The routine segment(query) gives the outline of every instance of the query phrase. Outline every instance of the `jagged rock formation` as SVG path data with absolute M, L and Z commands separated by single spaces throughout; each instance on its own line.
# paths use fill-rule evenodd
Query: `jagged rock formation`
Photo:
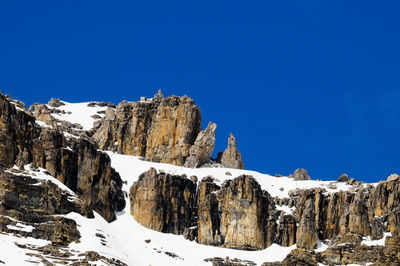
M 111 167 L 111 161 L 107 155 L 97 150 L 97 146 L 85 138 L 65 138 L 62 131 L 58 131 L 51 128 L 41 128 L 35 122 L 35 118 L 8 100 L 0 93 L 0 165 L 9 168 L 15 164 L 22 168 L 24 165 L 32 163 L 33 165 L 47 169 L 51 174 L 81 196 L 88 204 L 92 208 L 104 217 L 106 220 L 111 221 L 115 219 L 115 211 L 124 209 L 125 201 L 121 190 L 122 182 L 118 174 Z
M 237 143 L 235 138 L 232 133 L 231 133 L 228 139 L 228 145 L 227 149 L 223 152 L 218 153 L 218 157 L 217 161 L 224 167 L 229 168 L 244 169 L 244 164 L 242 160 L 241 154 L 238 152 Z
M 111 109 L 107 110 L 105 117 L 99 121 L 93 130 L 93 138 L 98 144 L 100 149 L 116 151 L 120 153 L 145 157 L 153 161 L 180 165 L 184 165 L 186 159 L 189 155 L 189 150 L 194 143 L 201 129 L 201 118 L 200 109 L 195 105 L 193 100 L 186 96 L 181 97 L 173 96 L 164 98 L 160 90 L 151 100 L 143 99 L 139 102 L 123 102 L 118 105 L 115 111 Z
M 193 226 L 193 220 L 196 208 L 195 204 L 196 194 L 196 184 L 186 178 L 157 172 L 153 167 L 150 170 L 142 174 L 134 185 L 130 188 L 131 213 L 136 220 L 142 225 L 151 229 L 166 233 L 183 234 L 184 230 Z
M 194 143 L 191 147 L 189 151 L 189 157 L 187 158 L 184 166 L 186 167 L 195 168 L 201 166 L 201 165 L 209 162 L 214 149 L 215 144 L 215 140 L 216 124 L 211 122 L 210 122 L 205 130 L 201 131 L 198 135 Z
M 293 178 L 296 181 L 307 180 L 311 180 L 310 176 L 308 175 L 308 171 L 305 169 L 301 169 L 299 168 L 295 170 L 294 174 L 289 175 L 289 178 Z
M 263 249 L 273 243 L 276 224 L 268 220 L 270 211 L 272 213 L 271 198 L 266 191 L 262 191 L 258 183 L 251 176 L 241 176 L 227 183 L 221 188 L 214 183 L 211 177 L 203 178 L 196 195 L 196 185 L 187 178 L 160 173 L 159 175 L 154 168 L 140 176 L 138 181 L 131 188 L 130 198 L 131 204 L 131 213 L 138 222 L 151 229 L 169 233 L 180 234 L 187 228 L 197 225 L 197 241 L 202 244 L 215 245 L 232 248 L 251 250 Z M 293 240 L 284 240 L 289 243 Z M 288 238 L 293 239 L 293 235 Z
M 166 162 L 189 167 L 200 167 L 209 161 L 214 147 L 216 125 L 211 122 L 203 132 L 200 128 L 201 121 L 199 109 L 189 97 L 170 96 L 165 99 L 160 91 L 152 100 L 144 98 L 135 103 L 122 102 L 116 107 L 106 103 L 89 103 L 94 106 L 109 106 L 103 118 L 99 119 L 92 131 L 84 131 L 80 125 L 73 125 L 55 119 L 53 115 L 64 103 L 53 98 L 48 105 L 35 104 L 29 110 L 20 102 L 0 94 L 0 232 L 9 234 L 14 233 L 23 237 L 34 237 L 51 241 L 53 247 L 49 246 L 43 252 L 60 255 L 55 248 L 79 241 L 80 234 L 75 221 L 59 215 L 73 211 L 87 217 L 93 217 L 93 211 L 99 212 L 107 221 L 115 220 L 115 211 L 124 209 L 125 201 L 121 190 L 122 182 L 118 174 L 111 166 L 110 158 L 98 148 L 107 149 L 124 153 L 138 155 L 157 162 Z M 297 189 L 290 191 L 287 198 L 273 198 L 250 176 L 242 175 L 219 185 L 215 181 L 220 178 L 208 176 L 199 182 L 195 176 L 189 177 L 168 174 L 151 169 L 142 174 L 130 190 L 131 214 L 141 224 L 151 229 L 167 233 L 182 234 L 186 238 L 202 244 L 246 250 L 261 250 L 275 243 L 284 247 L 297 246 L 282 262 L 268 263 L 264 265 L 276 265 L 359 264 L 400 265 L 400 177 L 395 173 L 385 181 L 369 185 L 343 175 L 337 180 L 343 184 L 333 183 L 325 188 Z M 219 154 L 218 160 L 223 167 L 244 168 L 235 138 L 231 134 L 226 152 Z M 50 182 L 40 182 L 22 171 L 28 166 L 32 169 L 43 168 L 76 193 L 78 198 L 71 199 L 71 195 Z M 229 265 L 252 264 L 246 261 L 214 258 L 210 260 L 217 265 Z M 305 169 L 298 169 L 290 177 L 297 181 L 311 179 Z M 84 263 L 100 257 L 98 253 L 86 252 Z M 379 240 L 386 245 L 370 246 L 366 245 L 367 236 L 370 241 Z M 334 186 L 347 187 L 345 191 L 332 191 Z M 110 264 L 124 265 L 117 261 L 102 259 Z M 35 117 L 48 124 L 39 127 Z M 14 230 L 20 226 L 34 229 L 30 230 Z M 328 245 L 324 249 L 315 250 L 323 244 Z M 12 168 L 16 164 L 21 170 Z
M 353 190 L 328 193 L 322 188 L 289 191 L 290 199 L 271 198 L 267 191 L 263 191 L 252 176 L 241 176 L 226 182 L 220 187 L 214 183 L 214 179 L 209 176 L 200 181 L 195 197 L 193 188 L 187 198 L 198 200 L 187 203 L 190 207 L 189 213 L 197 210 L 196 222 L 188 222 L 187 217 L 181 218 L 182 223 L 192 226 L 197 223 L 197 229 L 190 232 L 190 238 L 202 244 L 249 250 L 261 250 L 275 243 L 284 246 L 291 246 L 296 244 L 297 248 L 281 263 L 270 263 L 264 265 L 292 265 L 298 263 L 310 263 L 314 265 L 321 263 L 331 264 L 340 263 L 364 263 L 368 262 L 381 263 L 396 263 L 400 260 L 394 252 L 400 248 L 399 239 L 400 214 L 398 208 L 400 197 L 400 178 L 392 178 L 382 182 L 376 187 L 356 183 Z M 153 229 L 171 232 L 179 234 L 178 230 L 165 230 L 154 221 L 166 221 L 165 216 L 156 211 L 158 206 L 166 206 L 166 196 L 156 196 L 162 193 L 173 194 L 170 188 L 165 188 L 165 182 L 159 182 L 161 175 L 152 170 L 144 174 L 131 189 L 131 204 L 136 206 L 134 212 L 141 212 L 146 218 L 142 224 Z M 386 246 L 370 247 L 361 244 L 362 238 L 368 236 L 372 239 L 381 239 L 384 232 L 390 232 L 392 236 L 386 236 Z M 293 215 L 276 210 L 276 204 L 296 207 Z M 314 251 L 321 241 L 330 241 L 329 248 L 319 253 Z M 168 176 L 177 181 L 168 183 L 186 183 L 192 181 L 178 176 Z M 176 197 L 168 199 L 172 205 L 183 201 Z M 181 214 L 187 214 L 182 209 Z M 373 254 L 379 251 L 379 255 Z

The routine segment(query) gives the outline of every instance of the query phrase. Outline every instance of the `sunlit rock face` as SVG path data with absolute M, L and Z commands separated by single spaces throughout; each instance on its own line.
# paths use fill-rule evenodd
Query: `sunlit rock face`
M 189 179 L 179 176 L 175 176 L 163 173 L 158 173 L 153 167 L 150 170 L 142 174 L 134 185 L 130 188 L 131 213 L 134 218 L 141 224 L 146 227 L 160 232 L 178 234 L 183 234 L 184 230 L 193 226 L 193 219 L 195 214 L 196 192 L 196 184 Z
M 93 130 L 93 138 L 102 150 L 112 150 L 124 154 L 140 156 L 144 157 L 156 162 L 169 163 L 177 165 L 184 165 L 186 159 L 189 155 L 190 148 L 194 143 L 201 129 L 201 116 L 200 109 L 197 107 L 192 99 L 186 96 L 179 97 L 175 96 L 171 96 L 164 98 L 161 91 L 149 100 L 145 99 L 138 102 L 122 102 L 118 104 L 115 111 L 112 109 L 107 110 L 105 117 L 99 121 Z M 212 154 L 207 154 L 206 162 L 210 160 Z

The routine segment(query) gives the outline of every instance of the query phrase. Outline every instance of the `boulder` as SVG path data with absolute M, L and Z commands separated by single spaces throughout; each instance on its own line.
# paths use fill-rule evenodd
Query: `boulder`
M 298 168 L 298 169 L 295 170 L 294 174 L 289 175 L 289 178 L 293 178 L 296 181 L 307 180 L 311 180 L 310 176 L 308 174 L 307 170 Z

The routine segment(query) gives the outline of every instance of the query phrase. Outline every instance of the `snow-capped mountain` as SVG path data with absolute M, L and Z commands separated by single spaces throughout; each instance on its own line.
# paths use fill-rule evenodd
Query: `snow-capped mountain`
M 136 102 L 122 102 L 116 106 L 106 102 L 70 103 L 53 99 L 47 104 L 36 104 L 27 109 L 22 103 L 0 94 L 0 189 L 0 264 L 13 265 L 41 264 L 46 265 L 83 265 L 270 265 L 393 264 L 400 263 L 399 212 L 400 178 L 396 174 L 379 183 L 369 184 L 357 181 L 344 175 L 337 181 L 312 181 L 304 169 L 299 169 L 291 176 L 273 176 L 243 169 L 244 165 L 233 135 L 229 137 L 227 149 L 219 154 L 217 159 L 210 158 L 214 148 L 216 124 L 211 123 L 202 131 L 200 110 L 190 97 L 164 97 L 160 91 L 152 99 L 143 98 Z

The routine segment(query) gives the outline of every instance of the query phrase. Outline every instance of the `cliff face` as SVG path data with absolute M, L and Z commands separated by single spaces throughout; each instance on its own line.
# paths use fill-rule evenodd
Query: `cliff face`
M 142 174 L 134 185 L 130 188 L 131 213 L 136 220 L 141 224 L 151 229 L 166 233 L 183 234 L 184 230 L 190 228 L 193 224 L 193 217 L 195 213 L 196 185 L 191 180 L 178 176 L 174 176 L 163 173 L 158 174 L 153 167 L 150 170 Z
M 99 121 L 93 130 L 93 138 L 102 150 L 112 150 L 124 154 L 140 156 L 144 157 L 156 162 L 170 163 L 177 165 L 183 165 L 189 155 L 189 150 L 194 143 L 201 129 L 201 118 L 200 109 L 195 105 L 193 100 L 186 96 L 181 97 L 173 96 L 164 98 L 161 91 L 150 100 L 145 100 L 138 102 L 123 102 L 118 105 L 115 111 L 112 109 L 107 110 L 105 117 Z M 210 153 L 207 162 L 212 157 Z
M 249 176 L 241 176 L 225 184 L 223 188 L 218 187 L 210 178 L 205 178 L 200 184 L 196 195 L 196 184 L 184 177 L 167 175 L 162 173 L 157 174 L 156 169 L 152 169 L 140 176 L 138 181 L 130 189 L 131 213 L 138 222 L 151 229 L 169 233 L 180 234 L 192 227 L 197 225 L 197 241 L 202 244 L 215 245 L 232 248 L 251 250 L 264 249 L 272 244 L 276 223 L 268 224 L 269 213 L 272 213 L 271 198 L 267 192 L 263 192 L 257 182 Z
M 24 165 L 29 164 L 47 169 L 52 175 L 65 184 L 72 190 L 80 195 L 88 204 L 92 208 L 104 217 L 106 220 L 111 221 L 115 219 L 115 211 L 122 210 L 125 205 L 125 201 L 121 190 L 122 182 L 118 174 L 111 167 L 111 161 L 107 155 L 97 150 L 97 146 L 87 139 L 83 138 L 66 138 L 62 132 L 49 127 L 41 128 L 36 123 L 36 119 L 4 96 L 0 94 L 0 165 L 7 168 L 11 167 L 15 164 L 22 169 Z
M 141 176 L 138 182 L 131 187 L 131 203 L 133 207 L 133 216 L 144 226 L 160 231 L 181 234 L 186 230 L 165 230 L 163 226 L 152 226 L 166 220 L 165 215 L 160 215 L 156 207 L 171 204 L 182 202 L 182 205 L 190 206 L 189 214 L 197 210 L 196 220 L 197 228 L 191 231 L 191 239 L 195 239 L 198 243 L 245 250 L 261 250 L 274 243 L 284 246 L 296 245 L 297 249 L 286 259 L 287 265 L 298 262 L 304 257 L 312 264 L 323 263 L 365 263 L 369 261 L 380 263 L 399 263 L 399 258 L 390 254 L 400 249 L 398 244 L 400 215 L 398 207 L 400 179 L 384 181 L 375 187 L 360 183 L 355 185 L 351 190 L 328 193 L 322 188 L 296 190 L 289 193 L 290 199 L 272 198 L 267 191 L 263 191 L 257 181 L 250 176 L 240 176 L 224 183 L 221 187 L 215 184 L 212 177 L 206 177 L 198 184 L 197 193 L 194 188 L 189 192 L 180 185 L 170 185 L 165 187 L 166 182 L 159 181 L 164 175 L 152 169 Z M 372 247 L 361 244 L 363 237 L 374 239 L 381 239 L 386 235 L 386 246 Z M 194 187 L 194 183 L 185 177 L 169 176 L 168 184 L 190 183 Z M 170 195 L 179 195 L 178 191 L 189 193 L 187 197 L 166 198 L 162 192 L 176 191 Z M 276 206 L 291 204 L 294 208 L 293 214 L 284 213 Z M 193 228 L 193 222 L 184 215 L 180 222 Z M 323 241 L 330 246 L 320 252 L 314 251 Z M 186 214 L 186 209 L 182 208 L 181 214 Z M 190 202 L 184 201 L 183 198 L 191 198 Z M 140 205 L 150 202 L 150 206 Z M 351 255 L 354 250 L 359 255 Z M 137 217 L 146 217 L 145 221 Z M 175 219 L 174 224 L 180 224 Z M 167 207 L 172 210 L 177 208 Z M 178 218 L 178 214 L 172 216 Z M 379 256 L 373 254 L 379 252 Z

